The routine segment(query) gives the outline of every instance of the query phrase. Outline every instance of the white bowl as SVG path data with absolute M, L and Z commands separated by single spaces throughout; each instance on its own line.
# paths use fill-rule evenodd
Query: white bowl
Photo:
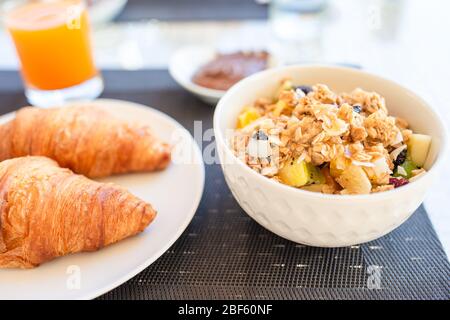
M 264 71 L 242 80 L 227 92 L 217 105 L 214 116 L 214 131 L 222 168 L 228 185 L 239 204 L 251 217 L 264 227 L 282 237 L 302 244 L 324 247 L 335 247 L 352 245 L 369 241 L 382 236 L 399 226 L 420 206 L 428 189 L 442 164 L 442 156 L 447 146 L 446 129 L 440 118 L 426 102 L 407 89 L 389 80 L 365 72 L 347 68 L 326 66 L 288 66 Z M 425 167 L 428 171 L 424 176 L 409 184 L 391 191 L 365 195 L 332 195 L 310 192 L 290 187 L 266 178 L 252 170 L 234 156 L 226 140 L 226 130 L 234 128 L 237 116 L 243 107 L 259 97 L 272 97 L 282 78 L 290 77 L 296 85 L 322 83 L 329 85 L 336 92 L 349 91 L 357 87 L 377 92 L 384 96 L 391 114 L 407 119 L 414 131 L 432 136 L 432 143 Z
M 207 88 L 196 84 L 192 82 L 192 78 L 196 71 L 202 66 L 215 58 L 217 52 L 213 47 L 205 46 L 188 46 L 180 49 L 174 53 L 169 62 L 169 72 L 176 82 L 182 86 L 182 87 L 195 95 L 205 102 L 211 105 L 216 105 L 220 98 L 224 95 L 226 91 Z

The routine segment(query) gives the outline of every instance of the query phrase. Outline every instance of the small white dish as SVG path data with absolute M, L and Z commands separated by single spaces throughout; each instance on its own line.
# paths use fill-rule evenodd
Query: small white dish
M 338 247 L 358 244 L 378 238 L 398 227 L 420 206 L 435 177 L 442 168 L 444 156 L 448 144 L 447 140 L 446 129 L 440 117 L 426 102 L 409 90 L 394 82 L 372 74 L 358 70 L 340 67 L 307 65 L 298 65 L 267 70 L 244 79 L 230 89 L 219 102 L 215 110 L 214 119 L 214 132 L 221 163 L 227 183 L 236 199 L 244 210 L 261 225 L 280 236 L 298 243 L 322 247 Z M 237 116 L 245 105 L 251 104 L 259 97 L 272 98 L 282 80 L 289 77 L 297 85 L 323 83 L 338 92 L 348 92 L 358 87 L 377 92 L 384 96 L 390 113 L 406 119 L 416 132 L 432 135 L 432 143 L 428 157 L 424 167 L 429 171 L 415 181 L 394 190 L 366 195 L 331 195 L 301 190 L 276 182 L 257 173 L 235 157 L 226 140 L 227 130 L 235 128 Z
M 212 47 L 206 46 L 188 46 L 180 49 L 174 53 L 169 62 L 169 72 L 176 82 L 182 86 L 182 87 L 195 95 L 205 102 L 211 105 L 216 105 L 220 98 L 225 94 L 226 90 L 217 90 L 204 87 L 196 84 L 192 82 L 192 77 L 198 69 L 210 61 L 213 60 L 217 53 L 217 50 Z
M 169 62 L 169 72 L 176 82 L 182 86 L 183 88 L 192 93 L 208 104 L 215 106 L 227 90 L 219 90 L 207 88 L 196 84 L 191 80 L 196 71 L 204 65 L 213 60 L 219 51 L 213 47 L 196 45 L 198 46 L 187 46 L 180 49 L 174 53 Z M 271 54 L 268 63 L 269 68 L 277 66 L 278 62 Z M 235 49 L 234 51 L 239 51 L 239 49 Z
M 203 192 L 204 182 L 204 168 L 201 152 L 189 132 L 173 119 L 159 111 L 134 103 L 116 100 L 100 99 L 89 103 L 103 106 L 123 118 L 148 123 L 161 138 L 174 145 L 174 159 L 167 169 L 157 173 L 139 173 L 114 176 L 100 180 L 106 182 L 113 182 L 124 187 L 140 198 L 151 203 L 158 212 L 156 219 L 145 231 L 138 235 L 124 240 L 95 252 L 75 254 L 56 259 L 31 270 L 0 269 L 0 299 L 92 299 L 113 289 L 131 278 L 147 267 L 163 254 L 179 237 L 188 225 L 196 212 Z M 0 123 L 4 123 L 14 117 L 12 113 L 0 116 Z

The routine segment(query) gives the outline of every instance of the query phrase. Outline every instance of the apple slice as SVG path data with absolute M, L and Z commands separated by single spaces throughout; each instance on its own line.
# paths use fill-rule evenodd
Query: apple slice
M 411 159 L 417 166 L 422 167 L 426 161 L 431 143 L 431 136 L 422 134 L 412 134 L 408 142 L 408 149 Z

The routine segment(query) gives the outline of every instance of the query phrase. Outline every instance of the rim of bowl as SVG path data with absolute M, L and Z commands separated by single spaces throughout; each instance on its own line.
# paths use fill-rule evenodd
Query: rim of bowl
M 254 176 L 262 182 L 294 195 L 300 195 L 309 196 L 317 199 L 346 201 L 351 200 L 361 201 L 370 200 L 378 200 L 384 198 L 388 195 L 393 197 L 397 194 L 404 193 L 411 189 L 424 178 L 432 173 L 436 172 L 441 166 L 444 159 L 443 155 L 448 146 L 448 136 L 447 129 L 439 116 L 429 103 L 409 89 L 401 85 L 394 81 L 372 73 L 347 67 L 337 66 L 333 66 L 322 64 L 295 64 L 297 65 L 283 66 L 262 71 L 252 75 L 240 81 L 227 91 L 225 95 L 220 100 L 215 109 L 213 123 L 215 138 L 217 142 L 225 146 L 225 152 L 236 161 L 234 162 L 245 169 L 243 170 Z M 436 159 L 430 169 L 426 172 L 425 176 L 404 186 L 390 190 L 376 193 L 343 195 L 327 194 L 304 190 L 286 185 L 282 183 L 271 180 L 256 172 L 249 167 L 232 153 L 221 132 L 219 124 L 220 120 L 219 118 L 221 111 L 229 96 L 231 96 L 248 82 L 255 81 L 259 78 L 263 79 L 266 75 L 277 73 L 282 70 L 295 69 L 325 69 L 332 72 L 336 70 L 344 71 L 356 74 L 363 74 L 391 84 L 399 87 L 407 93 L 424 104 L 430 113 L 433 119 L 440 127 L 440 131 L 442 135 L 442 141 Z
M 199 95 L 208 96 L 208 97 L 220 99 L 228 91 L 222 90 L 213 89 L 201 86 L 194 83 L 190 78 L 187 80 L 180 76 L 178 76 L 178 72 L 175 66 L 178 60 L 185 57 L 181 56 L 189 49 L 196 48 L 200 48 L 206 50 L 212 49 L 208 47 L 196 46 L 188 46 L 180 49 L 176 52 L 173 55 L 170 59 L 169 64 L 169 73 L 175 80 L 178 83 L 187 90 Z M 209 61 L 205 61 L 206 64 Z

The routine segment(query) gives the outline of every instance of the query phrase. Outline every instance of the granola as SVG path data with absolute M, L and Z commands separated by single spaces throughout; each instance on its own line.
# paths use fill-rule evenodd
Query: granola
M 331 194 L 361 194 L 391 190 L 408 183 L 409 179 L 419 177 L 425 173 L 423 167 L 432 137 L 414 133 L 405 119 L 389 115 L 385 100 L 381 95 L 358 88 L 349 93 L 336 93 L 323 84 L 294 86 L 290 80 L 284 80 L 274 98 L 260 98 L 251 105 L 244 108 L 238 117 L 237 129 L 231 140 L 231 146 L 236 156 L 258 173 L 276 181 L 306 190 Z

